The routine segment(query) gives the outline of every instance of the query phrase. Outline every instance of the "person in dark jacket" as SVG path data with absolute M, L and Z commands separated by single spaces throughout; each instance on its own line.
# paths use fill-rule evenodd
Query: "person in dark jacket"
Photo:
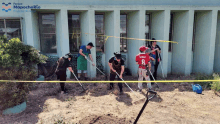
M 67 67 L 70 71 L 70 72 L 74 73 L 74 72 L 71 66 L 72 55 L 69 53 L 64 56 L 58 59 L 60 60 L 57 61 L 57 65 L 58 64 L 55 72 L 57 76 L 57 80 L 58 79 L 61 81 L 66 81 L 66 76 L 67 78 L 66 71 Z M 65 88 L 65 83 L 60 83 L 61 89 L 61 94 L 67 93 L 67 92 Z
M 154 71 L 153 75 L 155 79 L 156 81 L 157 79 L 157 71 L 159 64 L 159 63 L 161 60 L 161 55 L 160 57 L 161 49 L 159 46 L 159 44 L 158 46 L 156 41 L 152 41 L 152 45 L 147 46 L 151 49 L 151 54 L 149 55 L 155 59 L 155 64 L 153 65 L 154 67 Z M 157 40 L 154 38 L 152 38 L 152 40 Z M 151 78 L 150 76 L 151 80 L 153 80 L 152 75 Z
M 121 56 L 122 55 L 118 53 L 114 53 L 115 56 L 110 59 L 108 63 L 108 64 L 110 68 L 110 81 L 114 81 L 116 76 L 117 76 L 118 80 L 122 79 L 122 76 L 124 72 L 124 60 L 122 60 Z M 118 86 L 120 90 L 120 94 L 123 94 L 122 85 L 122 83 L 118 83 Z M 110 83 L 110 87 L 107 89 L 110 90 L 114 88 L 113 83 Z M 116 71 L 119 75 L 119 78 L 118 75 L 116 73 Z

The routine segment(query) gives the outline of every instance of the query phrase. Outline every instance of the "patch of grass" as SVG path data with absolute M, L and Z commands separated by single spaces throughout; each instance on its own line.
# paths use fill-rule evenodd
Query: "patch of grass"
M 220 92 L 220 81 L 216 82 L 212 82 L 211 87 L 211 89 L 215 91 L 216 92 Z M 220 80 L 220 78 L 219 74 L 213 74 L 214 80 Z
M 71 98 L 65 99 L 65 101 L 73 101 L 71 100 L 75 101 L 77 100 L 73 97 L 69 97 Z
M 65 124 L 67 123 L 63 122 L 63 120 L 59 120 L 53 124 Z
M 63 121 L 63 117 L 61 117 L 61 118 L 57 120 L 54 124 L 68 124 Z
M 213 75 L 207 75 L 201 74 L 197 74 L 195 80 L 213 80 L 214 76 L 213 78 Z M 196 83 L 201 85 L 203 89 L 210 89 L 211 87 L 212 82 L 198 82 Z

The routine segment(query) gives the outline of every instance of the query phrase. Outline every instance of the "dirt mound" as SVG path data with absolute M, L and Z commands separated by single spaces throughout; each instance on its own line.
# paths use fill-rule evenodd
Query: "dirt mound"
M 128 124 L 132 122 L 130 121 L 128 122 L 127 123 L 125 118 L 121 118 L 115 117 L 111 114 L 109 114 L 101 116 L 93 115 L 86 117 L 78 122 L 81 124 Z

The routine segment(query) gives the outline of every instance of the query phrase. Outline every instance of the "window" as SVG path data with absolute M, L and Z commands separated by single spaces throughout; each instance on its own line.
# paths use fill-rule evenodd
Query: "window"
M 170 17 L 170 24 L 169 37 L 169 41 L 172 41 L 173 39 L 173 35 L 174 27 L 173 29 L 174 25 L 173 18 L 173 14 L 171 14 Z M 168 49 L 170 53 L 172 50 L 172 44 L 173 43 L 169 42 L 169 48 Z
M 102 35 L 106 34 L 104 32 L 104 14 L 96 14 L 95 17 L 95 26 L 96 40 L 96 51 L 100 51 L 104 52 L 104 46 L 105 40 L 104 42 L 105 38 L 104 36 L 100 36 L 98 35 Z
M 80 15 L 78 14 L 69 14 L 68 16 L 69 32 L 69 41 L 70 51 L 71 53 L 78 52 L 79 50 L 79 48 L 81 44 L 80 39 L 81 41 L 80 30 Z
M 194 19 L 193 32 L 192 46 L 192 51 L 194 51 L 195 47 L 195 40 L 196 26 L 196 14 L 195 12 Z
M 127 37 L 127 15 L 120 15 L 120 37 Z M 124 38 L 120 38 L 120 51 L 123 52 L 127 52 L 127 39 Z
M 145 39 L 150 39 L 150 14 L 146 14 L 145 21 Z M 145 44 L 147 46 L 151 43 L 148 41 L 146 41 Z
M 5 35 L 7 38 L 9 40 L 13 38 L 18 38 L 22 41 L 21 25 L 21 23 L 20 19 L 0 19 L 0 36 L 1 36 Z
M 39 22 L 40 32 L 39 30 L 40 34 L 40 43 L 41 51 L 44 53 L 57 53 L 56 35 L 56 27 L 55 18 L 55 14 L 52 13 L 48 14 L 44 13 L 40 13 L 39 16 Z

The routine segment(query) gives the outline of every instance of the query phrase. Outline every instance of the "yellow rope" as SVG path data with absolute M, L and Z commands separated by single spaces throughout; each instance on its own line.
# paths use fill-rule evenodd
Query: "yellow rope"
M 109 37 L 120 38 L 134 40 L 138 40 L 149 41 L 153 42 L 151 41 L 164 42 L 177 43 L 178 45 L 178 42 L 174 41 L 158 40 L 144 39 L 135 38 L 121 37 L 112 36 L 104 35 L 93 34 L 89 33 L 84 33 L 87 34 L 92 35 L 103 36 L 107 38 L 105 40 L 106 42 Z

